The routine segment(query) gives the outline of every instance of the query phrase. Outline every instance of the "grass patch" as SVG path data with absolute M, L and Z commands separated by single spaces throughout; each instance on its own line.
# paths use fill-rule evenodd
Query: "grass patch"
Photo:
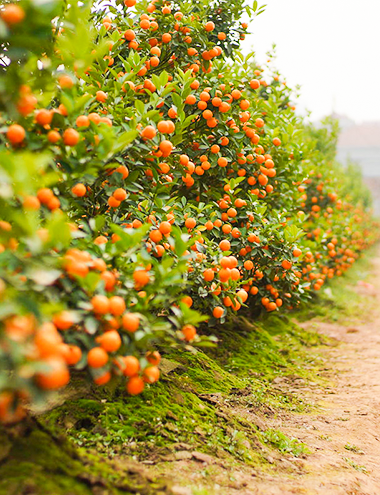
M 271 429 L 267 429 L 262 435 L 263 441 L 270 444 L 282 453 L 291 454 L 295 457 L 303 456 L 310 453 L 310 451 L 305 444 L 301 442 L 297 439 L 288 437 L 280 431 Z

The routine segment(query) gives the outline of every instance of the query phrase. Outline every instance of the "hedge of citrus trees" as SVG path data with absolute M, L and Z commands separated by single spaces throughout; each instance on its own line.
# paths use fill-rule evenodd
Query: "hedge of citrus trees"
M 210 339 L 197 334 L 201 321 L 216 327 L 230 314 L 248 308 L 255 314 L 292 308 L 311 297 L 331 277 L 342 274 L 378 236 L 367 205 L 361 201 L 361 192 L 334 162 L 335 131 L 327 125 L 317 130 L 304 124 L 294 111 L 292 92 L 276 71 L 257 66 L 252 54 L 244 57 L 238 50 L 249 25 L 240 22 L 241 11 L 251 19 L 262 12 L 256 2 L 249 8 L 240 1 L 189 2 L 117 0 L 113 6 L 105 2 L 24 1 L 4 4 L 0 11 L 1 64 L 0 106 L 0 420 L 11 423 L 24 417 L 24 403 L 44 401 L 49 393 L 68 384 L 72 370 L 81 370 L 99 386 L 119 377 L 124 380 L 129 394 L 136 394 L 159 379 L 159 355 L 154 345 L 169 346 L 209 345 Z

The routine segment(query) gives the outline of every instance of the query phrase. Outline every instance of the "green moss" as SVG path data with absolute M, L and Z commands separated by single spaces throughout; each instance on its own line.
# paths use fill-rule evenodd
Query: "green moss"
M 64 439 L 55 437 L 45 428 L 41 429 L 37 423 L 33 422 L 28 424 L 26 428 L 16 428 L 9 430 L 0 430 L 0 440 L 2 444 L 8 442 L 11 446 L 3 460 L 0 466 L 0 495 L 16 495 L 27 494 L 44 495 L 48 494 L 61 495 L 92 495 L 96 487 L 104 491 L 100 492 L 108 495 L 129 494 L 136 494 L 139 488 L 142 495 L 157 493 L 152 491 L 153 483 L 149 482 L 141 476 L 130 475 L 127 470 L 119 469 L 115 472 L 115 466 L 96 455 L 82 454 Z M 160 482 L 155 486 L 160 487 Z
M 68 402 L 44 417 L 50 428 L 65 429 L 74 443 L 84 449 L 95 449 L 107 456 L 130 455 L 138 456 L 139 460 L 157 456 L 161 458 L 171 454 L 179 443 L 184 443 L 202 452 L 254 465 L 263 462 L 261 441 L 265 443 L 258 433 L 258 428 L 236 413 L 236 407 L 261 413 L 271 408 L 300 411 L 308 407 L 301 399 L 290 394 L 280 393 L 271 386 L 273 379 L 280 375 L 315 379 L 315 371 L 321 363 L 308 353 L 308 347 L 319 345 L 324 341 L 320 336 L 303 330 L 286 317 L 272 316 L 253 325 L 244 317 L 236 318 L 219 330 L 220 344 L 209 351 L 185 352 L 174 351 L 164 357 L 174 369 L 163 376 L 159 383 L 147 388 L 141 396 L 127 397 L 122 389 L 115 390 L 112 396 L 105 396 L 100 402 L 96 399 L 82 399 Z

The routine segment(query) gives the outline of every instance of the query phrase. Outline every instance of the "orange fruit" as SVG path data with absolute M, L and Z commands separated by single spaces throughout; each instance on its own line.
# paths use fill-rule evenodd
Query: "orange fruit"
M 292 263 L 291 262 L 287 260 L 283 260 L 282 263 L 282 267 L 286 270 L 290 269 L 292 267 Z
M 210 32 L 214 30 L 215 29 L 215 25 L 214 22 L 210 21 L 206 23 L 204 27 L 207 32 Z
M 147 351 L 146 356 L 146 358 L 150 364 L 157 366 L 158 366 L 161 360 L 161 356 L 159 352 L 157 351 Z
M 101 91 L 97 91 L 96 94 L 96 99 L 98 102 L 105 103 L 106 99 L 107 101 L 108 96 L 105 92 Z
M 136 286 L 140 288 L 143 287 L 149 283 L 150 277 L 146 270 L 140 269 L 139 269 L 134 272 L 133 276 L 135 283 Z
M 157 366 L 150 366 L 146 368 L 145 368 L 143 372 L 143 378 L 144 382 L 152 384 L 153 383 L 157 382 L 160 376 L 160 372 Z
M 25 130 L 23 127 L 17 124 L 12 124 L 8 129 L 6 135 L 11 144 L 16 145 L 14 144 L 19 144 L 24 140 L 26 135 Z
M 61 311 L 61 312 L 53 316 L 53 322 L 56 327 L 60 330 L 66 330 L 70 328 L 74 325 L 74 320 L 72 315 L 70 311 Z
M 193 218 L 187 218 L 185 221 L 185 227 L 189 229 L 193 229 L 196 225 L 196 220 Z
M 82 197 L 86 195 L 87 190 L 85 185 L 81 183 L 77 183 L 76 185 L 72 187 L 71 191 L 73 195 L 78 197 Z
M 144 383 L 143 379 L 138 376 L 132 376 L 128 381 L 126 385 L 126 389 L 129 395 L 137 395 L 141 393 L 144 389 Z
M 124 368 L 123 372 L 124 376 L 126 376 L 130 377 L 134 376 L 139 372 L 140 368 L 140 363 L 138 359 L 134 356 L 126 356 L 124 357 L 123 358 Z
M 224 314 L 224 309 L 222 307 L 218 306 L 216 306 L 213 310 L 213 316 L 216 318 L 221 318 Z
M 37 210 L 39 209 L 41 205 L 39 200 L 38 197 L 34 196 L 26 196 L 23 201 L 23 207 L 27 210 Z
M 299 248 L 294 248 L 293 252 L 293 256 L 297 257 L 301 256 L 302 252 Z
M 172 227 L 169 221 L 164 221 L 160 223 L 159 227 L 159 231 L 164 235 L 170 234 Z
M 125 330 L 132 333 L 137 331 L 139 327 L 140 323 L 140 319 L 139 315 L 135 313 L 131 313 L 127 312 L 126 314 L 125 312 L 122 318 L 122 325 Z
M 52 357 L 45 360 L 46 365 L 49 366 L 47 370 L 43 372 L 39 372 L 36 376 L 36 380 L 38 385 L 43 389 L 48 390 L 55 390 L 63 387 L 69 382 L 70 376 L 67 366 L 65 362 L 62 358 L 58 357 Z
M 57 143 L 61 138 L 61 135 L 56 131 L 52 130 L 48 132 L 47 137 L 48 141 L 53 144 Z
M 219 248 L 223 251 L 230 251 L 231 247 L 230 242 L 227 240 L 222 240 L 219 244 Z
M 109 357 L 106 351 L 101 347 L 93 347 L 88 353 L 87 357 L 87 361 L 88 365 L 89 366 L 93 368 L 99 368 L 104 366 L 107 364 Z
M 0 16 L 4 22 L 10 26 L 17 24 L 23 21 L 25 17 L 25 12 L 21 6 L 14 4 L 8 4 L 4 6 L 3 10 L 0 11 Z
M 114 352 L 118 350 L 121 346 L 122 345 L 122 341 L 120 336 L 117 330 L 109 330 L 100 336 L 96 338 L 96 340 L 106 352 Z
M 182 332 L 184 336 L 185 340 L 190 341 L 194 339 L 196 335 L 197 334 L 196 329 L 193 325 L 189 324 L 186 325 L 182 327 Z
M 127 194 L 126 190 L 122 188 L 119 188 L 115 190 L 112 195 L 118 201 L 123 201 L 127 198 Z
M 93 309 L 94 312 L 99 315 L 104 315 L 110 312 L 110 302 L 107 296 L 101 295 L 96 295 L 92 297 L 91 302 Z
M 256 88 L 257 90 L 260 86 L 260 81 L 256 79 L 252 79 L 249 84 L 250 84 L 250 87 L 255 90 Z
M 205 281 L 209 282 L 213 280 L 215 275 L 215 272 L 210 268 L 208 269 L 206 269 L 203 273 L 203 277 Z
M 192 298 L 189 296 L 184 296 L 181 300 L 184 304 L 190 308 L 192 306 L 193 302 Z
M 104 385 L 110 381 L 111 377 L 112 377 L 111 372 L 107 371 L 106 373 L 94 379 L 94 383 L 100 386 L 103 385 Z
M 109 299 L 109 311 L 112 315 L 117 316 L 119 316 L 123 314 L 126 309 L 126 306 L 123 298 L 119 296 L 114 296 Z
M 50 110 L 42 109 L 36 112 L 35 118 L 37 123 L 42 126 L 48 125 L 52 122 L 53 114 Z
M 64 131 L 63 138 L 64 144 L 68 146 L 74 146 L 79 143 L 80 136 L 78 132 L 74 129 L 70 128 Z

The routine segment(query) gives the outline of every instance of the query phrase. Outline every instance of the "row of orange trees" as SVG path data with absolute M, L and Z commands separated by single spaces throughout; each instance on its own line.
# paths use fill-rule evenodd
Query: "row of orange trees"
M 23 403 L 45 400 L 47 394 L 68 384 L 72 369 L 83 370 L 98 386 L 124 376 L 128 393 L 137 394 L 159 378 L 159 355 L 154 345 L 186 347 L 192 344 L 209 345 L 210 339 L 197 334 L 200 322 L 215 326 L 231 314 L 247 307 L 255 314 L 293 308 L 323 286 L 328 278 L 344 273 L 377 235 L 368 207 L 360 198 L 361 190 L 334 162 L 335 131 L 331 123 L 317 130 L 304 124 L 294 111 L 293 94 L 278 73 L 258 66 L 251 54 L 244 56 L 238 51 L 248 26 L 240 21 L 242 9 L 250 19 L 262 12 L 255 1 L 251 8 L 240 1 L 188 2 L 117 0 L 113 7 L 108 3 L 27 0 L 3 5 L 0 15 L 1 66 L 0 103 L 0 419 L 8 423 L 24 417 Z

